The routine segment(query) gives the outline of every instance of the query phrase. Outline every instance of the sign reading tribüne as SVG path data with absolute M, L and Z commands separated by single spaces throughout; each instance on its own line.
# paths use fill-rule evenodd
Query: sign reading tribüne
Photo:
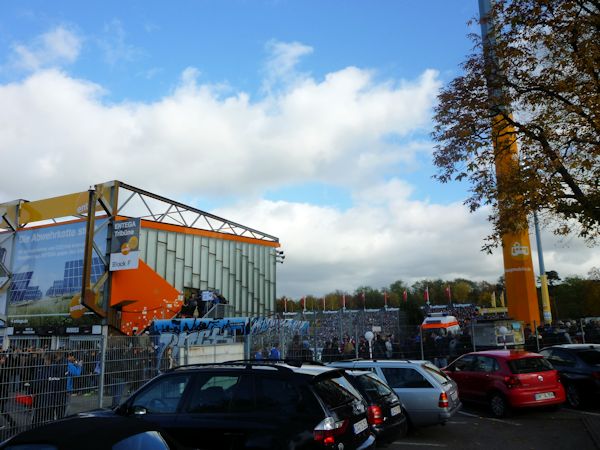
M 123 220 L 114 222 L 111 243 L 110 262 L 109 267 L 110 271 L 134 269 L 138 268 L 139 248 L 140 218 Z

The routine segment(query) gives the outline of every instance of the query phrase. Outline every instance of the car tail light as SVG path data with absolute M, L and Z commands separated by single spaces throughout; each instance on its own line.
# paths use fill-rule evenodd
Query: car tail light
M 439 397 L 439 401 L 438 406 L 441 408 L 448 408 L 449 406 L 448 396 L 447 396 L 446 392 L 442 392 Z
M 327 417 L 316 426 L 313 431 L 314 440 L 325 445 L 331 445 L 335 444 L 335 438 L 345 433 L 347 427 L 349 422 L 348 420 L 335 421 L 332 417 Z
M 521 382 L 519 378 L 516 376 L 504 376 L 504 381 L 508 388 L 515 388 L 521 386 Z
M 372 425 L 379 425 L 383 424 L 384 420 L 384 416 L 382 412 L 381 407 L 377 405 L 372 405 L 368 407 L 367 411 L 367 415 L 368 423 Z
M 16 394 L 15 398 L 15 402 L 18 404 L 23 405 L 21 406 L 31 407 L 33 403 L 33 399 L 31 395 Z

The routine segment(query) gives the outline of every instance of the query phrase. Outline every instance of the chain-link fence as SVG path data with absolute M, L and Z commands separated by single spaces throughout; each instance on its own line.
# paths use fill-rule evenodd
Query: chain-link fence
M 282 358 L 314 359 L 325 362 L 341 359 L 360 358 L 427 359 L 442 367 L 462 354 L 474 351 L 493 348 L 516 347 L 536 352 L 546 346 L 569 343 L 600 343 L 600 320 L 578 320 L 559 322 L 553 326 L 541 326 L 534 322 L 531 327 L 508 319 L 491 321 L 479 317 L 461 318 L 461 332 L 452 334 L 440 329 L 424 329 L 418 325 L 408 325 L 403 311 L 396 308 L 328 311 L 308 311 L 284 315 L 288 319 L 292 319 L 299 323 L 305 322 L 309 325 L 299 330 L 291 330 L 281 326 L 275 327 L 264 333 L 251 336 L 250 355 L 255 358 L 269 358 L 274 345 Z M 364 335 L 368 332 L 374 333 L 370 344 Z M 502 335 L 502 325 L 508 329 Z
M 116 406 L 147 381 L 160 372 L 178 365 L 199 362 L 213 362 L 245 358 L 243 339 L 236 347 L 236 339 L 210 345 L 194 345 L 190 334 L 174 337 L 167 334 L 159 336 L 146 335 L 131 337 L 125 336 L 37 337 L 10 337 L 0 357 L 0 439 L 4 439 L 24 430 L 68 415 L 101 407 Z

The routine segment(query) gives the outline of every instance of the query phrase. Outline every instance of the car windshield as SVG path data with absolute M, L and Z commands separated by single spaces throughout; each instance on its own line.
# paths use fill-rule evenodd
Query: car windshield
M 375 375 L 369 374 L 364 374 L 356 377 L 356 379 L 361 388 L 371 395 L 376 398 L 389 396 L 394 392 L 386 385 L 378 379 Z
M 522 374 L 553 370 L 552 366 L 545 358 L 537 357 L 533 357 L 529 358 L 524 358 L 512 360 L 508 361 L 509 367 L 512 373 L 517 374 Z
M 360 400 L 361 396 L 345 377 L 341 375 L 324 379 L 319 379 L 314 385 L 314 389 L 326 405 L 329 408 L 334 409 L 338 407 L 355 401 Z
M 600 350 L 592 349 L 588 349 L 590 350 L 585 350 L 577 352 L 577 354 L 586 364 L 591 365 L 600 365 Z
M 451 378 L 438 368 L 437 367 L 430 364 L 423 364 L 422 367 L 438 382 L 442 384 L 450 383 Z

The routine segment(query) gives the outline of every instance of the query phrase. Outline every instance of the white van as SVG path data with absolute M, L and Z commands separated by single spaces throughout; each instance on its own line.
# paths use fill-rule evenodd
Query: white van
M 460 333 L 461 329 L 457 319 L 453 316 L 448 315 L 445 313 L 430 313 L 424 320 L 421 326 L 423 331 L 437 331 L 446 330 L 441 333 L 451 335 L 456 335 Z

